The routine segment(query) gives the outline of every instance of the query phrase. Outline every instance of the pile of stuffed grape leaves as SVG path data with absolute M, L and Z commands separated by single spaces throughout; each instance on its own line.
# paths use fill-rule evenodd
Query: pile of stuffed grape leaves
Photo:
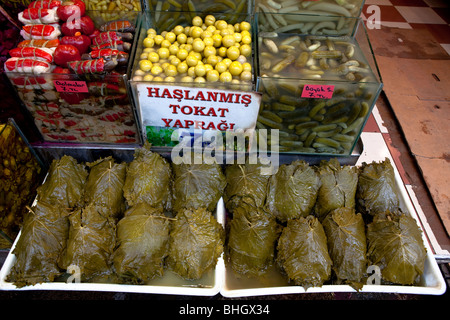
M 209 211 L 203 208 L 197 209 L 183 209 L 178 212 L 173 222 L 170 234 L 169 247 L 169 254 L 167 259 L 167 263 L 170 269 L 183 278 L 191 280 L 199 279 L 209 270 L 213 269 L 216 265 L 218 259 L 223 252 L 225 235 L 223 228 Z
M 224 200 L 226 208 L 231 212 L 242 203 L 248 203 L 258 207 L 264 206 L 267 188 L 270 175 L 263 175 L 261 169 L 262 171 L 263 166 L 259 164 L 234 164 L 226 167 L 225 172 L 227 183 L 224 195 Z
M 395 185 L 395 177 L 394 170 L 388 158 L 383 161 L 378 163 L 376 161 L 369 164 L 363 163 L 359 169 L 359 175 L 356 195 L 357 203 L 357 210 L 360 212 L 370 214 L 372 216 L 380 212 L 390 211 L 392 212 L 399 209 L 399 199 L 396 192 Z
M 337 159 L 333 158 L 328 161 L 321 161 L 320 165 L 318 166 L 317 171 L 321 182 L 315 207 L 315 214 L 322 221 L 329 212 L 335 209 L 343 207 L 351 208 L 355 208 L 355 197 L 358 180 L 358 172 L 356 167 L 346 166 L 341 166 Z
M 117 247 L 114 254 L 114 263 L 115 271 L 121 280 L 126 283 L 139 284 L 145 283 L 150 280 L 158 276 L 162 276 L 164 268 L 164 260 L 168 254 L 169 242 L 170 220 L 165 217 L 161 209 L 155 209 L 145 202 L 141 202 L 127 210 L 124 216 L 117 225 Z
M 322 224 L 324 228 L 327 239 L 328 250 L 333 263 L 333 270 L 337 278 L 337 283 L 347 283 L 359 288 L 362 286 L 362 281 L 366 271 L 367 260 L 366 255 L 366 250 L 367 244 L 365 230 L 365 225 L 361 214 L 356 214 L 354 209 L 343 207 L 332 211 L 327 215 Z
M 230 227 L 227 246 L 228 250 L 227 254 L 231 268 L 237 273 L 249 277 L 255 277 L 264 274 L 273 263 L 275 251 L 276 242 L 281 232 L 281 227 L 273 216 L 260 208 L 243 203 L 234 209 L 233 217 L 230 223 Z
M 316 202 L 318 192 L 320 185 L 320 181 L 318 175 L 309 164 L 302 160 L 298 160 L 288 164 L 281 165 L 277 173 L 271 176 L 268 189 L 266 204 L 267 210 L 276 216 L 281 222 L 285 222 L 291 219 L 308 216 L 311 212 Z
M 419 276 L 423 274 L 426 255 L 426 249 L 423 243 L 421 231 L 415 220 L 411 217 L 399 212 L 392 212 L 386 212 L 377 214 L 367 228 L 368 251 L 367 252 L 369 263 L 380 267 L 382 279 L 388 282 L 405 285 L 410 285 L 415 283 Z
M 277 261 L 282 270 L 286 273 L 287 277 L 296 284 L 306 288 L 311 287 L 321 287 L 323 283 L 329 280 L 331 275 L 332 260 L 329 255 L 327 245 L 327 239 L 322 225 L 316 217 L 310 215 L 305 218 L 303 217 L 289 220 L 283 230 L 278 242 L 277 251 L 278 249 Z
M 173 209 L 176 213 L 185 208 L 190 208 L 194 209 L 205 208 L 212 212 L 216 207 L 217 203 L 221 197 L 226 186 L 226 180 L 221 167 L 217 163 L 209 164 L 181 164 L 172 164 L 174 174 L 173 191 Z

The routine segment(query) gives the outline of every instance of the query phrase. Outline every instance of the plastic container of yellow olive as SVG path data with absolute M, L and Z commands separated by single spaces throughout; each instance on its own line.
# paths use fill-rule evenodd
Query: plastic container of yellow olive
M 269 15 L 258 11 L 256 15 L 257 48 L 256 67 L 258 91 L 262 93 L 262 102 L 257 124 L 258 129 L 279 129 L 279 151 L 283 153 L 299 153 L 303 154 L 347 156 L 351 154 L 383 86 L 381 79 L 364 25 L 359 18 L 345 18 L 338 16 L 275 14 Z M 269 21 L 298 21 L 297 24 L 274 29 L 270 27 Z M 310 33 L 312 29 L 302 31 L 302 26 L 314 21 L 314 34 Z
M 254 38 L 253 15 L 241 14 L 232 15 L 228 13 L 210 14 L 197 12 L 169 11 L 160 12 L 145 12 L 142 17 L 142 22 L 137 37 L 137 43 L 132 54 L 133 60 L 129 68 L 130 84 L 132 89 L 139 83 L 156 83 L 169 85 L 196 86 L 247 91 L 255 90 L 256 84 L 254 73 Z

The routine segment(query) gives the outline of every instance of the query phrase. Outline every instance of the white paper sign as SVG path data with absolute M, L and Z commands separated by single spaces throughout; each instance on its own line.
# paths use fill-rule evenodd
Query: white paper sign
M 197 130 L 218 130 L 223 131 L 241 129 L 251 129 L 255 127 L 261 100 L 261 95 L 256 92 L 243 92 L 210 88 L 199 88 L 179 86 L 171 86 L 148 83 L 136 84 L 137 94 L 139 101 L 141 116 L 144 128 L 150 126 L 176 129 Z

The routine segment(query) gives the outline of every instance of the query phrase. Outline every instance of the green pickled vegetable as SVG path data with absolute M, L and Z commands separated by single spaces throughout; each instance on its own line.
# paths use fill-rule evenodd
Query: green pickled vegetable
M 142 284 L 156 277 L 163 275 L 164 265 L 164 260 L 168 254 L 170 221 L 163 214 L 161 210 L 155 209 L 144 203 L 140 203 L 125 212 L 125 216 L 121 219 L 117 225 L 117 248 L 113 256 L 115 271 L 124 283 Z
M 320 181 L 318 176 L 312 167 L 306 162 L 298 159 L 290 164 L 285 164 L 281 165 L 277 173 L 271 176 L 269 184 L 266 205 L 267 210 L 273 214 L 281 221 L 285 221 L 309 215 L 313 208 L 316 201 L 318 192 L 320 185 Z
M 224 194 L 225 207 L 231 212 L 243 202 L 251 204 L 257 207 L 261 207 L 264 205 L 266 198 L 266 192 L 270 176 L 261 174 L 263 166 L 259 164 L 236 164 L 228 166 L 225 170 L 225 174 L 227 182 L 226 188 Z
M 167 263 L 170 269 L 181 277 L 189 280 L 199 279 L 208 271 L 213 269 L 222 253 L 224 248 L 224 239 L 225 237 L 223 228 L 217 221 L 209 211 L 203 208 L 197 209 L 182 209 L 176 216 L 170 233 L 169 248 L 169 254 L 167 259 Z
M 363 163 L 360 168 L 356 195 L 358 211 L 374 215 L 380 212 L 390 211 L 393 212 L 399 209 L 399 198 L 398 198 L 395 186 L 395 175 L 394 170 L 388 158 L 383 161 L 378 163 L 376 161 L 369 164 Z
M 305 288 L 312 287 L 321 287 L 324 283 L 330 279 L 332 262 L 327 249 L 327 239 L 323 228 L 318 219 L 311 215 L 305 218 L 293 219 L 288 221 L 279 239 L 277 248 L 278 252 L 277 260 L 279 265 L 289 278 L 297 285 L 304 286 Z
M 404 214 L 385 212 L 375 216 L 373 222 L 367 226 L 368 251 L 367 252 L 369 263 L 380 267 L 382 278 L 389 282 L 405 285 L 410 285 L 416 283 L 419 276 L 423 274 L 426 255 L 426 249 L 423 242 L 421 231 L 415 220 L 411 217 Z
M 144 147 L 136 150 L 133 160 L 129 164 L 125 181 L 123 188 L 123 193 L 128 205 L 132 206 L 141 202 L 146 202 L 154 208 L 163 208 L 169 210 L 171 209 L 171 189 L 172 173 L 170 165 L 161 155 L 150 151 L 150 145 L 147 143 Z
M 354 209 L 343 207 L 331 211 L 326 217 L 322 223 L 327 237 L 328 250 L 333 263 L 333 270 L 339 282 L 347 283 L 357 288 L 361 288 L 363 284 L 362 281 L 366 271 L 367 258 L 366 257 L 366 250 L 367 244 L 365 232 L 365 225 L 361 214 L 356 214 Z
M 227 249 L 230 266 L 236 273 L 250 277 L 262 276 L 272 264 L 274 259 L 276 242 L 281 232 L 281 227 L 276 221 L 274 217 L 262 209 L 250 205 L 245 204 L 236 207 L 233 214 L 233 218 L 230 223 L 230 228 Z
M 12 253 L 16 256 L 16 261 L 7 280 L 12 281 L 16 286 L 21 287 L 28 285 L 34 285 L 38 283 L 53 281 L 55 278 L 63 273 L 61 266 L 61 259 L 66 246 L 69 230 L 69 224 L 66 211 L 43 201 L 39 201 L 24 218 L 24 222 L 20 237 Z
M 331 210 L 343 207 L 351 208 L 355 208 L 355 197 L 358 180 L 358 172 L 356 167 L 348 166 L 341 166 L 336 157 L 328 161 L 322 160 L 317 170 L 321 183 L 318 193 L 317 201 L 315 205 L 315 213 L 321 221 Z

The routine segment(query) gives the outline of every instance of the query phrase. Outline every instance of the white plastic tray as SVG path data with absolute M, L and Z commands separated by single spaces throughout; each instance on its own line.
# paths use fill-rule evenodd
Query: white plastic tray
M 7 281 L 6 279 L 16 260 L 16 256 L 12 253 L 20 236 L 19 233 L 0 271 L 0 290 L 16 290 L 20 291 L 29 290 L 53 290 L 76 291 L 98 291 L 117 292 L 140 293 L 162 294 L 175 295 L 208 296 L 213 296 L 219 293 L 223 283 L 223 278 L 225 270 L 223 255 L 219 257 L 215 269 L 208 272 L 200 279 L 195 281 L 183 280 L 178 275 L 166 270 L 163 277 L 152 280 L 149 284 L 145 285 L 112 284 L 108 283 L 76 283 L 54 282 L 42 283 L 31 286 L 27 286 L 20 288 L 16 287 L 13 283 Z M 218 203 L 216 211 L 216 220 L 224 226 L 225 213 L 223 199 L 221 198 Z
M 389 285 L 364 285 L 360 292 L 395 293 L 440 295 L 446 292 L 446 283 L 438 266 L 424 233 L 414 207 L 410 199 L 403 182 L 381 134 L 377 133 L 363 133 L 362 138 L 365 146 L 371 146 L 369 149 L 374 151 L 367 151 L 363 152 L 356 165 L 360 165 L 363 162 L 381 161 L 389 157 L 394 168 L 397 188 L 397 193 L 400 199 L 400 206 L 403 211 L 409 213 L 416 221 L 422 231 L 422 238 L 427 251 L 427 255 L 424 268 L 424 273 L 421 277 L 421 281 L 417 286 Z M 241 297 L 285 294 L 308 293 L 352 292 L 357 291 L 348 285 L 324 285 L 321 287 L 311 287 L 306 290 L 301 286 L 289 285 L 286 278 L 280 275 L 278 271 L 272 270 L 266 278 L 262 279 L 255 279 L 251 280 L 243 278 L 238 279 L 234 273 L 230 270 L 226 270 L 224 278 L 224 283 L 219 293 L 225 297 Z

